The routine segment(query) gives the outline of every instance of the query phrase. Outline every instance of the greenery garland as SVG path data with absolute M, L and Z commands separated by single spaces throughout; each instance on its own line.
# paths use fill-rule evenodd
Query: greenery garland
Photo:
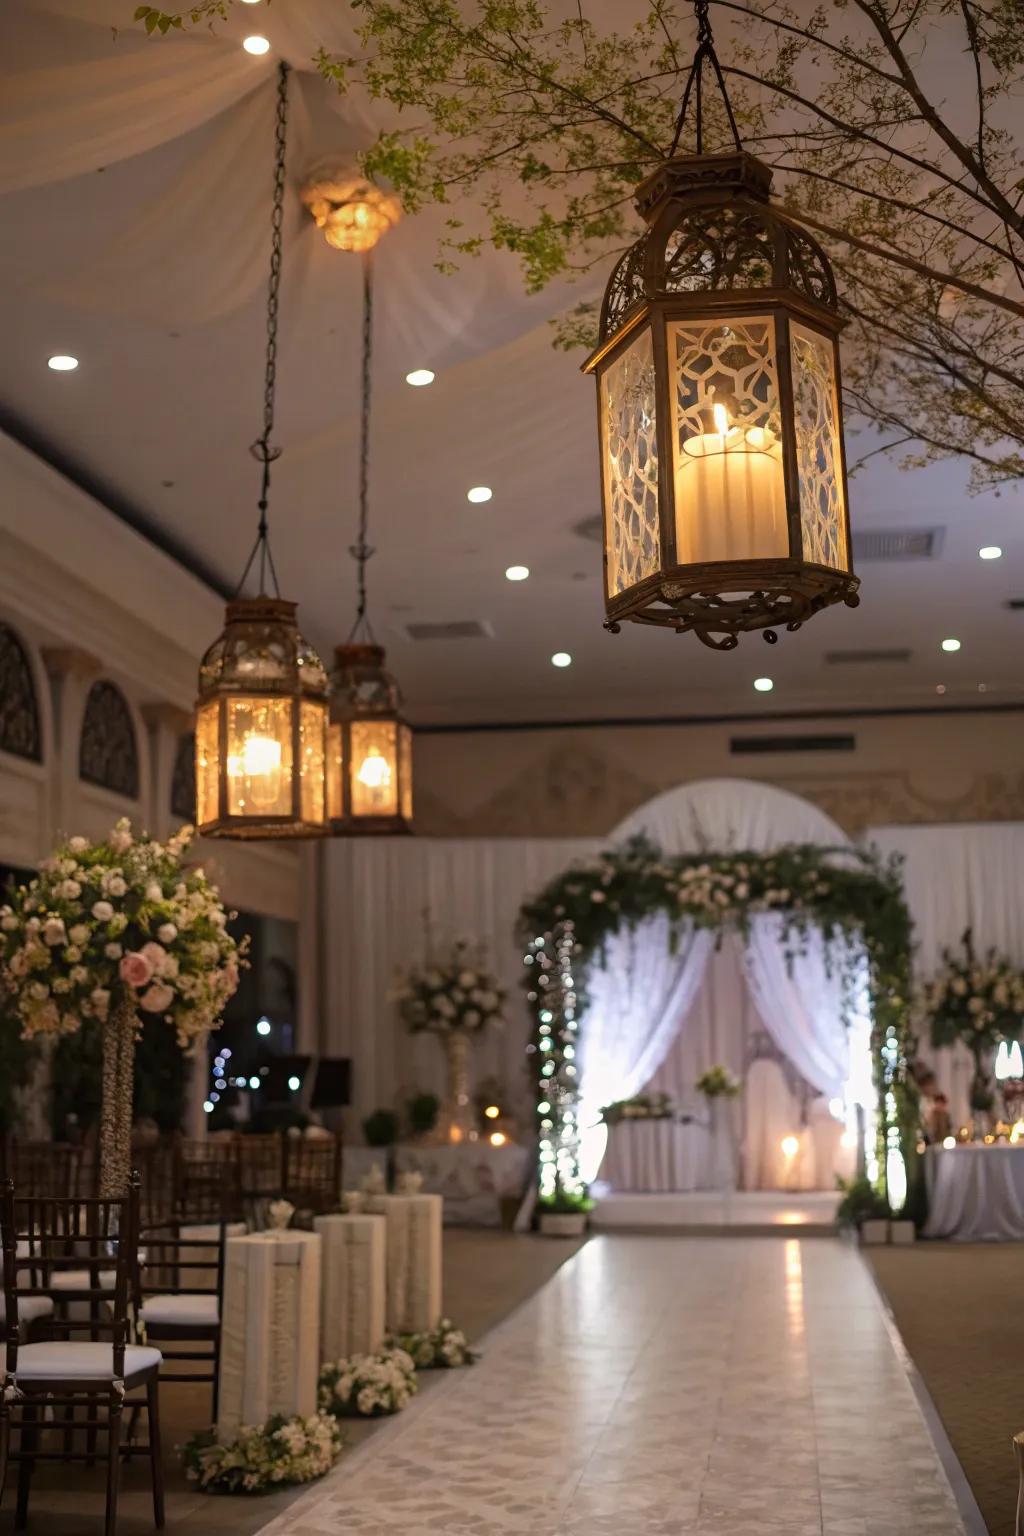
M 574 1083 L 578 1034 L 568 1037 L 553 1024 L 544 990 L 537 987 L 536 936 L 567 930 L 576 942 L 573 969 L 576 1026 L 585 1030 L 588 970 L 615 934 L 657 916 L 669 917 L 671 944 L 676 945 L 688 925 L 745 935 L 755 914 L 774 912 L 782 917 L 785 938 L 796 954 L 803 935 L 819 929 L 840 965 L 847 966 L 851 940 L 861 941 L 868 958 L 874 1076 L 879 1098 L 879 1169 L 884 1182 L 888 1153 L 903 1152 L 909 1187 L 914 1186 L 919 1100 L 908 1066 L 915 1044 L 910 1025 L 912 923 L 903 895 L 898 855 L 884 861 L 872 851 L 794 843 L 768 853 L 748 851 L 712 852 L 667 856 L 642 834 L 560 874 L 520 910 L 520 935 L 529 952 L 523 983 L 536 1021 L 530 1051 L 553 1067 L 541 1085 Z M 537 1109 L 540 1140 L 551 1134 L 550 1112 Z

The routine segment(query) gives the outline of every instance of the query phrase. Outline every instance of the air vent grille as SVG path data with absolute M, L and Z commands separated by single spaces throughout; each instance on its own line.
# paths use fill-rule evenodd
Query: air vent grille
M 943 527 L 886 529 L 867 529 L 854 532 L 852 538 L 853 555 L 855 563 L 875 561 L 898 561 L 937 558 L 941 551 L 945 531 Z
M 795 753 L 853 751 L 856 744 L 854 735 L 816 735 L 733 737 L 730 741 L 730 753 L 740 755 L 748 755 L 770 753 Z
M 405 632 L 410 639 L 415 641 L 493 639 L 493 629 L 487 621 L 473 620 L 434 622 L 411 622 L 405 626 Z
M 1010 599 L 1006 601 L 1005 606 L 1012 611 L 1024 611 L 1024 598 L 1019 599 Z
M 829 651 L 825 653 L 825 661 L 827 665 L 867 665 L 879 663 L 906 663 L 910 661 L 912 652 L 908 649 L 870 649 Z
M 573 525 L 573 532 L 579 537 L 591 542 L 601 543 L 603 539 L 603 516 L 599 513 L 582 519 Z

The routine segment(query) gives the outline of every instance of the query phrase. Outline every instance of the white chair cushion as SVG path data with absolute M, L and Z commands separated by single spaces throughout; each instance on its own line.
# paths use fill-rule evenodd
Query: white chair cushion
M 20 1323 L 29 1324 L 42 1317 L 52 1315 L 54 1308 L 53 1300 L 48 1296 L 18 1296 L 18 1315 Z M 4 1321 L 6 1317 L 6 1299 L 4 1293 L 0 1291 L 0 1321 Z
M 110 1343 L 94 1342 L 54 1341 L 25 1345 L 18 1349 L 16 1377 L 28 1381 L 72 1379 L 105 1381 L 113 1379 L 113 1352 Z M 162 1356 L 158 1348 L 128 1345 L 125 1350 L 124 1376 L 128 1377 L 161 1364 Z
M 192 1325 L 215 1326 L 219 1323 L 218 1302 L 216 1295 L 179 1295 L 169 1294 L 146 1298 L 142 1308 L 142 1318 L 146 1324 L 183 1326 Z
M 49 1288 L 54 1291 L 75 1290 L 88 1290 L 96 1288 L 92 1272 L 88 1270 L 53 1270 L 50 1275 Z M 116 1279 L 116 1272 L 112 1270 L 98 1272 L 98 1288 L 113 1291 Z

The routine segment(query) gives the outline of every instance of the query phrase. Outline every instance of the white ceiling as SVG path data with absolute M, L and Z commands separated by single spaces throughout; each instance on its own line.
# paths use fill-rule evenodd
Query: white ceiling
M 379 248 L 372 481 L 371 612 L 417 723 L 693 715 L 1014 702 L 1024 698 L 1020 661 L 1024 616 L 1002 606 L 1024 592 L 1020 495 L 968 497 L 966 470 L 954 463 L 906 474 L 877 456 L 850 483 L 856 528 L 944 527 L 937 560 L 863 565 L 861 608 L 832 610 L 770 649 L 755 635 L 729 655 L 711 654 L 694 637 L 628 627 L 616 637 L 602 631 L 601 549 L 573 531 L 599 510 L 593 384 L 578 375 L 579 359 L 552 350 L 549 317 L 583 294 L 564 288 L 526 299 L 512 257 L 487 255 L 450 278 L 433 270 L 440 217 L 432 211 L 403 221 Z M 299 12 L 316 32 L 318 0 L 244 7 L 216 37 L 169 43 L 109 31 L 133 9 L 119 0 L 22 0 L 0 16 L 0 98 L 16 103 L 0 121 L 0 185 L 22 185 L 0 199 L 0 402 L 11 420 L 228 588 L 239 577 L 254 530 L 257 468 L 246 450 L 260 428 L 274 75 L 278 45 L 300 67 L 312 51 L 293 26 Z M 350 627 L 357 454 L 359 261 L 329 249 L 302 211 L 295 189 L 313 162 L 367 142 L 371 118 L 307 72 L 293 81 L 289 167 L 290 211 L 284 273 L 276 439 L 284 449 L 271 490 L 272 537 L 283 589 L 300 601 L 304 630 L 327 653 Z M 152 89 L 115 99 L 119 83 L 165 67 L 200 70 L 211 100 L 182 88 L 154 126 L 145 116 Z M 484 620 L 492 639 L 413 643 L 403 631 L 409 621 Z M 910 648 L 910 663 L 826 667 L 826 650 Z M 75 111 L 98 80 L 106 112 L 92 161 Z M 258 29 L 276 44 L 267 59 L 239 61 L 241 32 Z M 25 94 L 54 108 L 10 132 Z M 69 351 L 82 361 L 74 374 L 48 371 L 47 356 Z M 421 365 L 437 371 L 432 387 L 412 390 L 403 375 Z M 468 505 L 465 490 L 480 483 L 494 487 L 490 503 Z M 512 562 L 530 566 L 530 580 L 512 585 L 502 574 Z M 851 462 L 876 444 L 863 433 L 847 441 Z M 574 665 L 559 672 L 548 661 L 554 650 L 570 651 Z M 982 563 L 977 550 L 1001 544 L 1005 558 Z M 773 676 L 772 694 L 754 693 L 754 677 Z M 963 641 L 956 656 L 939 649 L 948 634 Z M 77 169 L 55 181 L 39 165 Z M 195 635 L 197 658 L 211 637 Z

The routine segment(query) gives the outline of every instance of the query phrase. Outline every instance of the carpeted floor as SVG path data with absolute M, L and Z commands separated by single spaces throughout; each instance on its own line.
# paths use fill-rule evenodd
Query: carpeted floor
M 581 1246 L 578 1240 L 552 1239 L 486 1230 L 446 1229 L 444 1247 L 444 1301 L 446 1312 L 474 1340 L 498 1323 L 543 1284 Z M 301 1490 L 286 1490 L 257 1498 L 215 1497 L 199 1493 L 185 1480 L 174 1448 L 209 1419 L 209 1390 L 169 1384 L 161 1390 L 161 1411 L 167 1491 L 167 1536 L 211 1536 L 231 1530 L 232 1536 L 252 1536 L 286 1507 Z M 104 1469 L 89 1470 L 80 1464 L 41 1463 L 33 1480 L 28 1529 L 49 1536 L 100 1536 L 103 1527 Z M 150 1536 L 153 1530 L 148 1470 L 141 1458 L 124 1467 L 117 1536 Z M 13 1468 L 0 1512 L 0 1536 L 8 1536 L 13 1529 L 15 1472 Z M 383 1421 L 353 1421 L 345 1427 L 350 1447 L 374 1432 Z M 419 1390 L 428 1392 L 444 1372 L 421 1373 Z
M 977 1244 L 920 1243 L 908 1248 L 865 1248 L 910 1354 L 934 1402 L 992 1536 L 1013 1536 L 1017 1483 L 1011 1436 L 1024 1429 L 1024 1357 L 1018 1311 L 1024 1291 L 1024 1244 Z M 894 1470 L 898 1465 L 898 1448 L 894 1448 Z

